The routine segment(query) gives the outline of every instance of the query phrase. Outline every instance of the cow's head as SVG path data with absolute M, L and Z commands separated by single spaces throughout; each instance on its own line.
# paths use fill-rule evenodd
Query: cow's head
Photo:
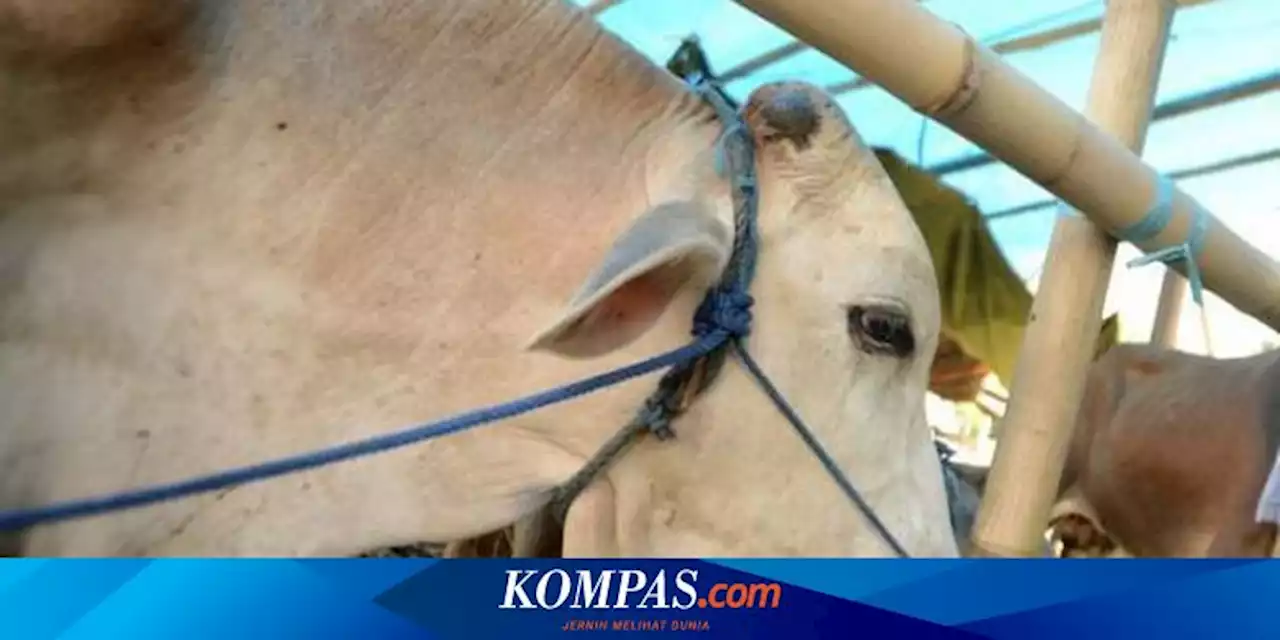
M 787 83 L 760 87 L 748 99 L 743 112 L 756 141 L 761 245 L 753 293 L 755 322 L 747 347 L 891 530 L 913 554 L 954 555 L 940 470 L 923 414 L 927 377 L 938 339 L 940 315 L 935 271 L 919 230 L 881 167 L 829 95 L 807 84 Z M 678 439 L 627 456 L 668 455 L 654 484 L 683 477 L 679 489 L 658 488 L 648 504 L 661 515 L 648 525 L 648 544 L 622 545 L 622 554 L 672 550 L 700 554 L 888 554 L 889 550 L 739 364 L 730 361 L 717 381 L 676 424 Z M 616 242 L 560 318 L 534 340 L 535 347 L 585 358 L 619 349 L 661 325 L 687 337 L 690 310 L 723 269 L 732 250 L 734 227 L 725 179 L 714 173 L 714 136 L 703 136 L 699 154 L 657 153 L 649 175 L 651 206 Z

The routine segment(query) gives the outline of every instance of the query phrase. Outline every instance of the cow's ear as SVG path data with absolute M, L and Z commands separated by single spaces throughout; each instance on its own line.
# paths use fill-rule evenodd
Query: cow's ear
M 552 325 L 537 334 L 528 345 L 527 349 L 550 351 L 567 357 L 584 358 L 598 356 L 629 344 L 652 327 L 683 286 L 707 288 L 720 276 L 732 251 L 732 227 L 714 216 L 706 205 L 690 201 L 665 202 L 647 211 L 616 239 L 601 263 L 585 282 Z

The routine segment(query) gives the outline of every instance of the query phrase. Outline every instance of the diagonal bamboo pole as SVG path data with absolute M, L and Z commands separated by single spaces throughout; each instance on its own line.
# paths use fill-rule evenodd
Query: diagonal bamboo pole
M 1042 31 L 997 42 L 991 45 L 991 51 L 1007 55 L 1044 48 L 1074 38 L 1101 30 L 1102 18 L 1090 18 Z M 792 57 L 809 49 L 808 45 L 801 41 L 795 41 L 764 52 L 729 69 L 720 75 L 720 79 L 725 82 L 737 80 L 770 65 Z M 872 86 L 864 78 L 855 79 L 830 85 L 825 88 L 834 95 L 858 90 Z M 1178 7 L 1190 7 L 1217 1 L 1213 0 L 1177 0 Z
M 939 19 L 910 0 L 737 0 L 740 4 L 785 29 L 879 85 L 915 109 L 968 138 L 1066 202 L 1112 233 L 1140 221 L 1156 199 L 1158 173 L 1117 141 L 954 26 Z M 1199 264 L 1204 286 L 1241 311 L 1280 331 L 1280 265 L 1206 212 L 1209 219 Z M 1147 253 L 1183 243 L 1195 210 L 1204 208 L 1176 186 L 1172 193 L 1172 218 L 1162 232 L 1137 244 Z M 1178 262 L 1174 267 L 1185 276 L 1186 264 Z
M 1093 18 L 1075 22 L 1044 31 L 991 44 L 991 51 L 1007 56 L 1013 54 L 1041 49 L 1064 41 L 1100 30 L 1103 22 L 1102 18 Z M 828 91 L 838 94 L 864 89 L 873 84 L 865 78 L 856 78 L 851 80 L 827 86 Z M 1175 0 L 1178 7 L 1191 7 L 1216 1 L 1218 0 Z
M 1165 175 L 1170 179 L 1178 181 L 1217 174 L 1280 160 L 1280 147 L 1190 167 L 1186 167 L 1170 171 Z M 1059 199 L 1044 199 L 984 214 L 986 220 L 995 220 L 1022 215 L 1059 204 Z
M 1152 122 L 1175 118 L 1211 109 L 1280 90 L 1280 70 L 1274 70 L 1257 76 L 1187 96 L 1171 100 L 1156 107 L 1151 116 Z M 970 170 L 996 163 L 996 159 L 985 153 L 978 152 L 943 161 L 927 167 L 927 170 L 940 176 L 955 172 Z

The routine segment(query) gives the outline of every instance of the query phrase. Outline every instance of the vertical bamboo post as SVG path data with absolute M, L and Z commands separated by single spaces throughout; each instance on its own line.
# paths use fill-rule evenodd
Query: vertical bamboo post
M 1160 285 L 1160 300 L 1156 307 L 1156 323 L 1151 326 L 1151 343 L 1159 347 L 1178 347 L 1178 326 L 1183 315 L 1183 303 L 1187 298 L 1188 281 L 1177 272 L 1171 269 L 1165 269 L 1165 283 Z
M 1182 310 L 1189 284 L 1184 277 L 1170 269 L 1166 269 L 1159 296 L 1157 309 L 1150 340 L 1153 345 L 1172 348 L 1178 345 L 1178 330 Z
M 1033 556 L 1042 554 L 1045 524 L 1056 493 L 1093 349 L 1101 324 L 1102 309 L 1116 251 L 1117 240 L 1085 218 L 1064 208 L 1056 223 L 1015 372 L 1002 433 L 972 536 L 970 554 L 982 556 Z M 1099 52 L 1095 63 L 1086 112 L 1087 117 L 1138 155 L 1143 147 L 1174 7 L 1174 0 L 1108 0 Z

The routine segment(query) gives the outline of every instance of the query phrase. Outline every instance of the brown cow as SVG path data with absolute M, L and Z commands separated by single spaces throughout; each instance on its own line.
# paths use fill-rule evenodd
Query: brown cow
M 1255 521 L 1255 511 L 1280 441 L 1280 350 L 1236 359 L 1216 359 L 1145 345 L 1117 345 L 1095 363 L 1091 369 L 1050 524 L 1065 556 L 1210 557 L 1269 556 L 1277 526 Z

